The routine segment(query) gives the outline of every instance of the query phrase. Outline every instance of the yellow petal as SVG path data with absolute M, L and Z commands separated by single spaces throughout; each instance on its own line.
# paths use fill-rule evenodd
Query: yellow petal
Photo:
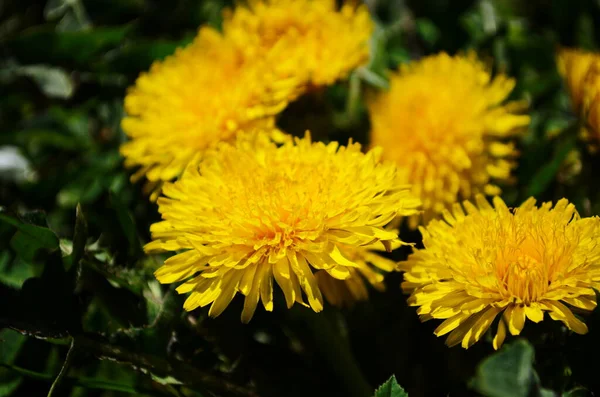
M 498 350 L 502 345 L 505 339 L 506 335 L 506 326 L 503 318 L 501 317 L 499 321 L 498 326 L 497 332 L 493 339 L 493 346 L 495 350 Z
M 462 347 L 466 349 L 473 345 L 476 341 L 477 342 L 490 326 L 496 317 L 500 310 L 500 309 L 492 307 L 485 311 L 480 314 L 475 322 L 472 326 L 466 333 L 462 341 Z
M 594 310 L 596 308 L 597 304 L 595 300 L 595 297 L 591 296 L 578 296 L 580 297 L 566 298 L 561 299 L 566 303 L 572 306 L 582 309 L 590 311 Z
M 254 264 L 243 270 L 243 275 L 240 282 L 239 286 L 239 290 L 242 294 L 247 296 L 253 286 L 256 282 L 260 283 L 260 278 L 255 276 L 256 273 L 259 266 L 258 264 Z
M 233 270 L 233 271 L 228 272 L 227 276 L 224 276 L 222 284 L 223 288 L 218 296 L 213 302 L 209 310 L 209 317 L 216 317 L 222 313 L 229 304 L 237 292 L 239 282 L 242 276 L 243 271 L 237 271 Z
M 261 296 L 261 300 L 266 311 L 273 311 L 273 286 L 272 282 L 273 278 L 271 265 L 264 263 L 263 266 L 264 270 L 263 270 L 261 287 L 260 290 Z
M 338 265 L 326 270 L 326 272 L 336 279 L 343 280 L 347 279 L 351 277 L 351 273 L 347 267 L 341 266 Z
M 251 320 L 255 312 L 259 298 L 259 294 L 260 282 L 258 279 L 257 282 L 250 285 L 250 289 L 246 295 L 243 308 L 241 315 L 241 322 L 246 324 Z
M 548 301 L 550 300 L 541 302 L 549 311 L 550 317 L 555 320 L 562 321 L 568 328 L 576 333 L 581 334 L 586 334 L 588 331 L 587 325 L 575 317 L 571 310 L 561 303 L 557 301 Z
M 300 254 L 288 250 L 288 259 L 294 270 L 294 272 L 297 276 L 303 289 L 306 294 L 310 307 L 316 312 L 322 311 L 323 307 L 323 303 L 322 296 L 315 278 L 307 263 L 305 258 Z
M 516 305 L 509 305 L 504 314 L 505 319 L 508 325 L 508 329 L 512 335 L 519 335 L 523 328 L 525 323 L 525 311 L 522 306 Z
M 527 317 L 527 318 L 536 323 L 537 323 L 543 320 L 544 313 L 538 305 L 534 303 L 530 304 L 532 305 L 526 306 L 525 306 L 524 310 Z
M 454 330 L 468 318 L 472 315 L 471 314 L 465 313 L 459 313 L 454 316 L 449 318 L 444 321 L 435 329 L 434 334 L 437 336 L 442 336 Z
M 295 294 L 295 290 L 292 284 L 292 280 L 290 274 L 288 260 L 287 258 L 283 258 L 277 262 L 273 269 L 273 273 L 276 281 L 282 290 L 284 294 L 286 302 L 288 308 L 291 308 L 296 298 Z

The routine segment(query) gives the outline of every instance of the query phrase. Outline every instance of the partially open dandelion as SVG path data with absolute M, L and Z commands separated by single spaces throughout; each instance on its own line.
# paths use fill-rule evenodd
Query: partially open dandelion
M 217 32 L 209 28 L 202 28 L 193 43 L 163 61 L 156 62 L 148 73 L 142 73 L 125 98 L 125 108 L 127 116 L 122 123 L 123 130 L 131 139 L 120 147 L 127 167 L 140 167 L 131 179 L 136 180 L 144 176 L 149 182 L 147 188 L 157 197 L 161 183 L 177 178 L 193 158 L 199 158 L 205 150 L 222 141 L 231 141 L 241 130 L 261 127 L 268 128 L 274 124 L 274 116 L 286 106 L 288 100 L 297 89 L 298 80 L 274 74 L 268 56 L 252 60 L 245 59 L 238 49 Z
M 406 173 L 406 181 L 413 185 L 413 192 L 423 200 L 424 222 L 437 216 L 459 199 L 467 199 L 478 193 L 493 195 L 501 192 L 496 182 L 506 182 L 510 180 L 516 154 L 515 145 L 506 139 L 516 136 L 529 122 L 529 116 L 515 114 L 524 106 L 516 102 L 504 103 L 515 84 L 514 80 L 500 74 L 493 78 L 488 68 L 472 54 L 465 56 L 452 56 L 442 53 L 400 67 L 398 73 L 391 75 L 390 90 L 372 98 L 368 103 L 372 124 L 371 143 L 384 148 L 383 158 L 395 161 Z M 415 228 L 420 220 L 414 216 L 411 220 L 411 226 Z
M 304 87 L 329 85 L 337 80 L 346 76 L 355 68 L 366 62 L 369 56 L 369 41 L 373 26 L 366 6 L 346 3 L 339 10 L 335 0 L 250 0 L 246 6 L 241 5 L 224 15 L 223 27 L 224 35 L 237 44 L 247 57 L 254 59 L 266 56 L 274 50 L 278 50 L 282 61 L 286 60 L 291 69 L 286 71 L 282 66 L 279 71 L 285 74 L 305 77 Z
M 319 312 L 323 307 L 322 294 L 313 272 L 320 271 L 337 280 L 345 280 L 364 267 L 362 261 L 352 256 L 351 251 L 373 244 L 389 247 L 400 242 L 396 232 L 383 229 L 396 216 L 414 214 L 419 203 L 411 194 L 409 187 L 400 183 L 394 164 L 380 163 L 380 152 L 375 149 L 363 155 L 358 144 L 351 143 L 346 147 L 333 143 L 313 143 L 309 136 L 302 139 L 290 140 L 279 147 L 262 138 L 259 145 L 249 139 L 239 139 L 234 146 L 224 144 L 206 154 L 199 167 L 190 167 L 177 182 L 165 185 L 158 202 L 163 221 L 152 225 L 151 230 L 154 241 L 145 246 L 146 251 L 178 251 L 155 274 L 162 284 L 188 280 L 177 289 L 181 293 L 191 293 L 183 308 L 190 310 L 211 304 L 209 315 L 218 316 L 238 292 L 246 297 L 241 321 L 250 321 L 260 298 L 266 310 L 273 311 L 273 279 L 281 288 L 289 308 L 296 302 L 304 304 L 303 291 L 312 310 Z
M 583 129 L 581 129 L 582 137 L 590 143 L 590 148 L 597 149 L 600 142 L 600 54 L 569 48 L 558 51 L 557 64 L 559 72 L 565 80 L 569 93 L 574 111 L 581 120 Z
M 417 312 L 423 321 L 431 319 L 445 319 L 435 332 L 438 337 L 449 333 L 446 343 L 450 346 L 460 344 L 466 349 L 481 338 L 497 316 L 501 314 L 493 344 L 496 350 L 503 344 L 507 330 L 513 335 L 520 334 L 527 319 L 537 323 L 543 320 L 546 311 L 552 319 L 562 321 L 570 330 L 584 335 L 588 330 L 585 324 L 574 316 L 572 310 L 590 311 L 596 307 L 596 296 L 594 290 L 600 287 L 600 217 L 580 218 L 573 205 L 565 199 L 559 200 L 553 208 L 550 202 L 536 208 L 533 197 L 514 210 L 509 209 L 499 197 L 493 199 L 493 207 L 481 196 L 476 196 L 476 205 L 468 201 L 464 202 L 465 213 L 459 204 L 455 204 L 451 213 L 446 211 L 443 220 L 434 220 L 426 227 L 421 227 L 424 248 L 416 251 L 400 266 L 405 271 L 403 289 L 412 293 L 408 303 L 419 307 Z

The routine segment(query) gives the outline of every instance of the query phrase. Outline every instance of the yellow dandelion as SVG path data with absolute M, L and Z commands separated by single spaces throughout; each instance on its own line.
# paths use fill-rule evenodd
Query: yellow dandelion
M 501 74 L 493 78 L 487 67 L 472 54 L 454 57 L 441 53 L 400 67 L 399 71 L 391 76 L 390 90 L 370 99 L 369 106 L 372 124 L 371 143 L 384 148 L 383 157 L 396 162 L 406 173 L 406 181 L 413 185 L 413 192 L 422 199 L 425 222 L 437 216 L 459 199 L 467 199 L 478 193 L 491 195 L 498 194 L 500 190 L 496 183 L 510 180 L 516 154 L 515 145 L 506 139 L 517 135 L 529 122 L 529 116 L 514 114 L 523 104 L 505 101 L 515 85 L 515 81 Z M 409 223 L 415 228 L 420 220 L 414 216 Z
M 224 15 L 223 33 L 238 45 L 248 58 L 254 59 L 262 57 L 276 49 L 286 48 L 280 52 L 280 59 L 286 61 L 290 68 L 281 67 L 278 72 L 289 75 L 303 76 L 306 80 L 305 87 L 329 85 L 339 79 L 347 76 L 349 72 L 369 59 L 369 41 L 373 26 L 367 7 L 363 5 L 344 4 L 339 10 L 335 0 L 249 0 L 247 7 L 239 6 Z
M 313 143 L 308 135 L 302 139 L 289 140 L 279 147 L 263 138 L 260 144 L 253 144 L 250 139 L 239 139 L 235 145 L 221 144 L 218 149 L 207 152 L 199 167 L 189 167 L 179 180 L 165 185 L 158 202 L 163 221 L 151 226 L 153 241 L 145 246 L 146 252 L 177 251 L 155 274 L 160 283 L 170 283 L 188 280 L 176 289 L 181 293 L 191 293 L 183 307 L 190 310 L 211 304 L 209 316 L 219 316 L 238 292 L 246 297 L 241 321 L 249 322 L 260 299 L 267 311 L 273 310 L 273 278 L 282 290 L 289 308 L 296 302 L 304 304 L 303 291 L 311 308 L 318 313 L 323 307 L 323 299 L 314 272 L 323 271 L 335 279 L 344 280 L 350 278 L 354 269 L 361 270 L 361 263 L 347 254 L 351 250 L 377 243 L 388 248 L 399 242 L 397 233 L 383 228 L 396 216 L 415 214 L 419 201 L 411 195 L 409 187 L 399 183 L 395 165 L 379 162 L 380 152 L 374 149 L 363 155 L 358 144 L 350 142 L 346 147 L 333 143 Z
M 464 201 L 464 209 L 458 204 L 454 205 L 452 212 L 444 211 L 444 220 L 434 220 L 426 227 L 421 227 L 424 249 L 416 250 L 400 267 L 405 270 L 403 289 L 411 294 L 409 304 L 419 307 L 417 311 L 423 321 L 430 319 L 445 319 L 434 332 L 438 337 L 449 333 L 446 343 L 450 346 L 461 344 L 465 349 L 476 343 L 501 313 L 493 345 L 496 350 L 503 344 L 507 330 L 513 335 L 520 334 L 527 319 L 537 323 L 543 320 L 546 311 L 553 320 L 562 321 L 570 330 L 584 335 L 588 330 L 585 324 L 573 315 L 572 310 L 591 311 L 596 307 L 595 289 L 600 288 L 600 217 L 580 218 L 574 206 L 565 199 L 559 200 L 553 208 L 550 202 L 537 207 L 532 197 L 512 211 L 498 196 L 493 199 L 493 207 L 480 194 L 476 198 L 477 206 L 468 201 Z
M 125 110 L 127 114 L 121 124 L 130 140 L 122 145 L 121 152 L 125 157 L 125 166 L 140 168 L 131 179 L 136 180 L 144 176 L 149 181 L 148 188 L 158 195 L 160 185 L 177 177 L 194 158 L 199 158 L 204 151 L 219 142 L 232 140 L 238 132 L 248 128 L 267 127 L 274 125 L 274 116 L 284 108 L 298 83 L 292 79 L 279 79 L 271 72 L 270 59 L 262 58 L 248 62 L 238 50 L 219 33 L 209 28 L 202 28 L 193 43 L 164 60 L 155 62 L 148 73 L 142 73 L 125 98 Z
M 396 262 L 379 255 L 377 251 L 384 251 L 386 248 L 381 244 L 372 244 L 364 247 L 341 247 L 342 254 L 358 266 L 354 268 L 349 268 L 350 276 L 346 279 L 342 280 L 333 277 L 326 272 L 322 270 L 315 273 L 318 284 L 324 295 L 326 300 L 332 305 L 341 307 L 345 306 L 349 306 L 356 302 L 368 299 L 368 285 L 373 286 L 376 290 L 381 291 L 385 290 L 384 279 L 383 272 L 390 272 L 396 269 Z M 402 244 L 398 241 L 387 249 L 394 249 Z
M 591 143 L 591 148 L 596 149 L 600 140 L 600 54 L 574 49 L 561 49 L 558 54 L 557 61 L 558 70 L 565 80 L 572 103 L 573 109 L 577 116 L 581 118 L 583 127 L 581 131 L 583 138 Z

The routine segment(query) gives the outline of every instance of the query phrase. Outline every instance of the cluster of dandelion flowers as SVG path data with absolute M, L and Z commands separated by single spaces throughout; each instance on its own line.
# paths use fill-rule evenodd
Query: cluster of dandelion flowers
M 245 56 L 254 59 L 266 56 L 275 50 L 279 51 L 280 56 L 272 57 L 277 64 L 286 61 L 289 68 L 281 64 L 278 68 L 278 74 L 303 76 L 304 80 L 301 89 L 329 85 L 342 78 L 369 59 L 369 41 L 373 28 L 373 24 L 366 6 L 357 2 L 347 2 L 338 8 L 335 0 L 250 0 L 246 6 L 241 5 L 225 13 L 223 24 L 224 34 L 238 46 Z
M 178 177 L 189 163 L 218 142 L 231 140 L 243 129 L 268 127 L 274 125 L 274 116 L 284 108 L 297 89 L 298 81 L 272 73 L 269 58 L 254 59 L 251 63 L 221 34 L 210 28 L 202 28 L 192 43 L 164 60 L 156 62 L 147 73 L 142 73 L 125 98 L 125 108 L 127 115 L 121 123 L 130 140 L 122 145 L 121 152 L 125 158 L 125 166 L 139 168 L 132 177 L 134 181 L 144 176 L 148 182 L 147 188 L 157 196 L 161 184 Z
M 582 131 L 582 136 L 592 144 L 591 148 L 596 148 L 600 142 L 600 54 L 573 49 L 563 49 L 558 52 L 557 63 L 559 72 L 563 77 L 566 83 L 571 99 L 574 112 L 581 118 L 583 126 Z
M 395 161 L 405 172 L 407 182 L 413 185 L 413 191 L 423 202 L 424 222 L 436 217 L 458 200 L 467 199 L 479 193 L 493 195 L 501 192 L 496 183 L 510 180 L 516 151 L 510 139 L 522 131 L 530 122 L 529 116 L 516 114 L 524 107 L 522 103 L 514 102 L 504 103 L 515 84 L 514 80 L 502 75 L 492 76 L 488 68 L 473 54 L 465 56 L 452 56 L 442 53 L 400 67 L 399 71 L 390 77 L 390 90 L 369 99 L 369 110 L 372 124 L 371 143 L 384 148 L 383 158 Z M 411 226 L 415 228 L 420 220 L 414 216 L 411 220 Z
M 573 205 L 565 199 L 559 200 L 553 208 L 551 202 L 536 207 L 533 197 L 514 210 L 509 209 L 500 198 L 495 197 L 492 205 L 478 194 L 475 205 L 468 201 L 464 202 L 464 209 L 457 203 L 451 212 L 445 211 L 444 220 L 434 220 L 426 227 L 421 227 L 424 248 L 416 251 L 400 266 L 405 271 L 403 289 L 411 294 L 409 304 L 419 307 L 417 312 L 422 320 L 445 319 L 434 332 L 438 337 L 449 333 L 446 343 L 450 346 L 461 344 L 465 349 L 478 341 L 499 315 L 497 331 L 492 344 L 496 350 L 502 345 L 508 329 L 513 336 L 521 333 L 527 319 L 537 323 L 543 320 L 546 311 L 552 319 L 561 321 L 571 330 L 582 335 L 588 331 L 586 325 L 574 316 L 572 310 L 589 311 L 596 307 L 595 289 L 600 288 L 600 217 L 580 218 Z
M 347 255 L 348 251 L 377 243 L 389 247 L 399 242 L 397 234 L 384 228 L 395 216 L 415 214 L 420 201 L 411 195 L 410 188 L 400 183 L 394 164 L 380 162 L 378 150 L 362 153 L 358 144 L 350 143 L 346 147 L 333 143 L 313 143 L 308 135 L 302 139 L 289 140 L 279 147 L 263 139 L 259 145 L 241 137 L 234 145 L 223 144 L 207 153 L 198 167 L 189 167 L 178 181 L 166 184 L 158 201 L 163 220 L 151 226 L 153 241 L 145 246 L 146 252 L 177 251 L 155 274 L 161 283 L 170 283 L 188 280 L 177 288 L 179 293 L 191 293 L 184 304 L 186 311 L 211 304 L 209 315 L 218 316 L 238 292 L 246 297 L 241 321 L 250 321 L 260 299 L 268 312 L 273 309 L 273 278 L 283 292 L 289 308 L 296 302 L 304 304 L 303 292 L 314 312 L 323 309 L 322 294 L 314 273 L 321 272 L 332 278 L 346 280 L 360 270 L 360 265 Z

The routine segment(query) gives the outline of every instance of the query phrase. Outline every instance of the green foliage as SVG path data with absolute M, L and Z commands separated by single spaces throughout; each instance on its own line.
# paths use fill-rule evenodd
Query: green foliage
M 398 384 L 394 375 L 393 375 L 375 391 L 374 397 L 408 397 L 408 395 L 400 385 Z
M 471 384 L 471 386 L 484 396 L 493 397 L 528 397 L 536 386 L 536 375 L 533 368 L 534 356 L 534 350 L 532 346 L 524 340 L 518 340 L 515 342 L 505 347 L 500 351 L 487 358 L 479 365 L 476 375 Z

